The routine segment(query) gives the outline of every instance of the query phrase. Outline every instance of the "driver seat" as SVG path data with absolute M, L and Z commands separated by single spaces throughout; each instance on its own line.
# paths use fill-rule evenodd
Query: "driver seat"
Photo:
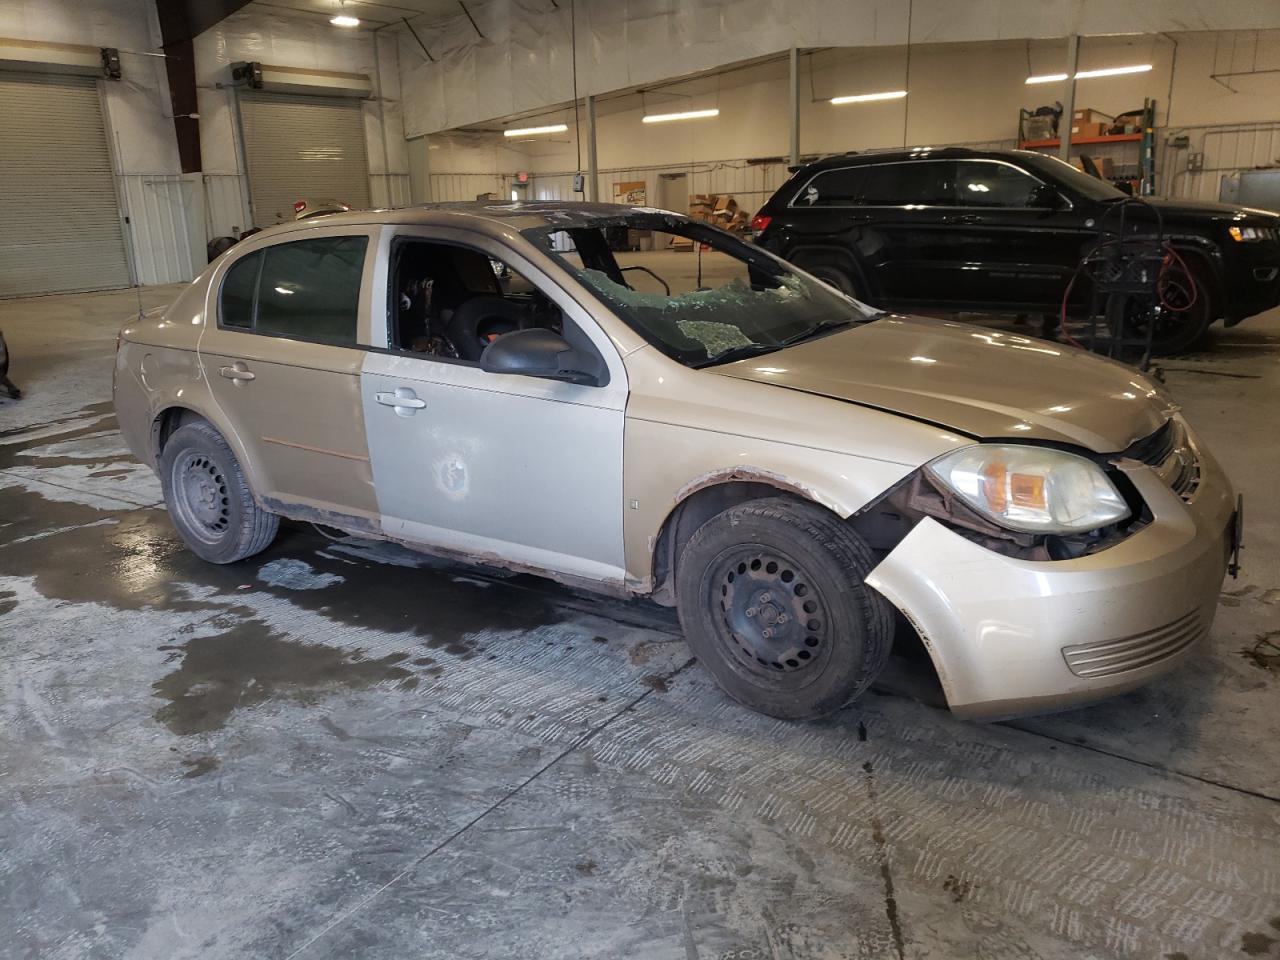
M 478 296 L 468 300 L 456 309 L 448 320 L 447 334 L 460 359 L 477 362 L 488 343 L 505 333 L 524 328 L 528 325 L 527 309 L 522 305 L 500 297 L 488 296 Z

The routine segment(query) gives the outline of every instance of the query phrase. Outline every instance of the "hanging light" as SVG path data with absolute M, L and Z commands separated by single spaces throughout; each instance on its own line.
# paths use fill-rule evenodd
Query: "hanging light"
M 904 98 L 908 95 L 906 90 L 891 91 L 834 97 L 830 99 L 830 103 L 836 105 L 865 102 L 884 101 Z
M 1124 66 L 1083 71 L 1078 71 L 1075 75 L 1076 80 L 1149 72 L 1153 69 L 1153 64 L 1138 64 Z M 1065 73 L 1042 75 L 1028 77 L 1025 81 L 1026 84 L 1035 84 L 1059 82 L 1067 80 L 1069 75 Z
M 565 132 L 569 129 L 565 123 L 556 124 L 524 128 L 506 129 L 503 132 L 504 137 L 513 137 Z
M 719 109 L 712 109 L 696 110 L 666 114 L 648 115 L 643 116 L 642 123 L 654 123 L 681 120 L 716 117 L 720 113 Z
M 345 4 L 340 0 L 340 11 L 328 21 L 333 25 L 346 28 L 353 28 L 359 26 L 360 20 L 354 16 L 348 15 L 345 11 Z

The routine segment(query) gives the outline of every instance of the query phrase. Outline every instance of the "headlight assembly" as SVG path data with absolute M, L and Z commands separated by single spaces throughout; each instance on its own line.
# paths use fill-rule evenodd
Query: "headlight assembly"
M 1256 242 L 1267 241 L 1276 239 L 1277 233 L 1275 228 L 1254 226 L 1233 226 L 1228 227 L 1228 232 L 1232 239 L 1238 242 Z
M 1083 457 L 1050 448 L 1015 444 L 975 444 L 942 456 L 927 466 L 929 474 L 973 509 L 1003 528 L 1022 532 L 1061 535 L 1091 531 L 1128 517 L 1131 509 L 1098 464 Z

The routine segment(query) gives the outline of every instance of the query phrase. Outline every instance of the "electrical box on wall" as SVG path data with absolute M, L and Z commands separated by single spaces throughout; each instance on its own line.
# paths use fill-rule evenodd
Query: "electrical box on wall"
M 100 54 L 103 74 L 107 79 L 118 80 L 122 78 L 122 72 L 118 48 L 101 48 Z
M 231 73 L 234 84 L 246 86 L 251 89 L 259 89 L 263 88 L 262 65 L 258 62 L 239 62 L 231 65 Z

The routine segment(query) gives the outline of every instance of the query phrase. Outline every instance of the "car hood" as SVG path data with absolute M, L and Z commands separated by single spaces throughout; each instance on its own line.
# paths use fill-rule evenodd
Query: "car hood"
M 1159 428 L 1175 408 L 1164 393 L 1135 370 L 1083 351 L 1044 341 L 961 323 L 888 314 L 861 326 L 759 357 L 710 368 L 709 372 L 846 401 L 932 423 L 977 438 L 1033 439 L 1078 444 L 1100 454 L 1120 451 Z
M 1252 222 L 1267 221 L 1280 221 L 1280 215 L 1274 212 L 1261 209 L 1209 201 L 1198 201 L 1144 197 L 1143 202 L 1159 209 L 1163 217 L 1174 220 L 1203 220 L 1207 219 L 1228 220 L 1244 220 Z

